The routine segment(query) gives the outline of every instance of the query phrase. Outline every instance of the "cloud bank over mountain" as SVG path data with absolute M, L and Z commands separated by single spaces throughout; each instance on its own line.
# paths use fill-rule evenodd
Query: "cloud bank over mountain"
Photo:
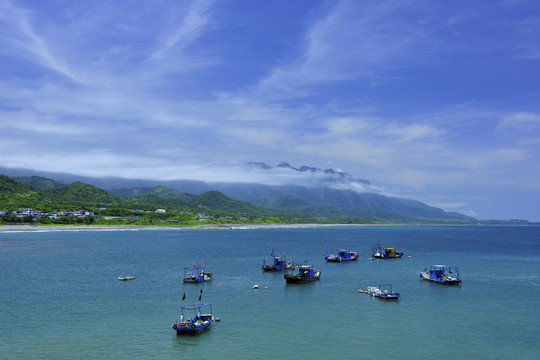
M 300 184 L 306 186 L 324 186 L 337 189 L 348 189 L 360 192 L 371 192 L 375 191 L 369 180 L 357 178 L 343 171 L 329 168 L 323 170 L 319 168 L 303 165 L 299 167 L 295 167 L 285 161 L 274 167 L 262 162 L 248 162 L 247 165 L 261 169 L 260 173 L 282 181 L 281 185 Z

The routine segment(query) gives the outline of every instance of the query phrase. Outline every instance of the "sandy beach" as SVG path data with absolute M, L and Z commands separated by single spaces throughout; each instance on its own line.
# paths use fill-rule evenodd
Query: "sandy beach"
M 0 225 L 0 233 L 5 232 L 28 232 L 61 231 L 106 231 L 151 230 L 197 230 L 220 229 L 249 229 L 272 228 L 310 228 L 317 227 L 340 226 L 336 224 L 247 224 L 216 224 L 214 225 L 207 225 L 189 226 L 177 225 L 155 226 L 125 225 L 81 225 L 77 226 L 69 225 L 49 226 L 27 225 Z

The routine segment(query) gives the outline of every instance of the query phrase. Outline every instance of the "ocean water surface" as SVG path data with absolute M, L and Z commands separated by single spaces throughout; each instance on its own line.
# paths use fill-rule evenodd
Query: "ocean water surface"
M 540 227 L 392 226 L 333 226 L 310 228 L 271 228 L 210 230 L 66 231 L 0 233 L 0 359 L 255 359 L 277 358 L 306 359 L 510 359 L 537 359 L 540 352 Z M 209 330 L 196 336 L 177 336 L 171 326 L 179 317 L 182 295 L 186 294 L 185 306 L 197 302 L 201 288 L 203 301 L 213 303 L 214 315 L 220 318 Z M 295 262 L 307 261 L 322 269 L 321 281 L 300 285 L 286 285 L 282 273 L 261 272 L 262 259 L 274 250 Z M 463 282 L 461 286 L 443 286 L 422 281 L 418 272 L 433 264 L 457 265 Z M 206 284 L 182 284 L 183 269 L 204 261 L 216 279 Z M 400 300 L 389 302 L 358 293 L 359 289 L 388 283 L 401 295 Z M 359 261 L 344 263 L 325 263 L 326 249 L 345 247 L 360 253 Z M 403 259 L 369 261 L 371 250 L 377 243 L 406 253 Z M 137 275 L 134 281 L 123 282 L 116 280 L 121 273 Z

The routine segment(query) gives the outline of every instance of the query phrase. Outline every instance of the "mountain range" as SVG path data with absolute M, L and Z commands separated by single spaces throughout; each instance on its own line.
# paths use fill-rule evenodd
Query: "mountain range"
M 289 185 L 270 185 L 251 183 L 214 183 L 192 180 L 173 180 L 163 181 L 120 178 L 116 177 L 98 178 L 78 176 L 73 174 L 41 172 L 25 169 L 0 168 L 0 174 L 14 176 L 17 180 L 41 190 L 58 190 L 74 182 L 78 182 L 95 186 L 112 195 L 122 198 L 135 197 L 146 197 L 146 202 L 152 197 L 163 200 L 167 199 L 193 205 L 193 198 L 210 191 L 215 202 L 217 191 L 230 200 L 239 202 L 238 207 L 253 212 L 264 212 L 285 213 L 342 218 L 365 218 L 389 221 L 411 222 L 416 219 L 461 220 L 469 221 L 476 219 L 454 212 L 448 212 L 415 200 L 389 197 L 375 193 L 366 193 L 334 188 L 328 185 L 338 182 L 357 182 L 369 185 L 368 180 L 354 178 L 347 173 L 330 169 L 324 170 L 306 166 L 295 168 L 285 161 L 274 168 L 264 163 L 248 163 L 263 170 L 279 169 L 294 172 L 316 174 L 320 182 L 313 186 Z M 240 206 L 240 201 L 246 205 Z

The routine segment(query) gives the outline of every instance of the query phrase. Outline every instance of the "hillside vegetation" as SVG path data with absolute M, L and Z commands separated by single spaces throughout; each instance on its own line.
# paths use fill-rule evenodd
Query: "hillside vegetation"
M 260 222 L 283 222 L 286 218 L 271 214 L 268 210 L 260 208 L 254 205 L 229 198 L 218 191 L 210 191 L 197 195 L 180 192 L 162 187 L 139 189 L 117 189 L 116 193 L 124 195 L 124 197 L 114 195 L 95 186 L 77 182 L 61 187 L 50 186 L 52 180 L 43 178 L 21 179 L 32 183 L 42 190 L 9 177 L 0 175 L 0 210 L 14 211 L 23 208 L 30 208 L 42 210 L 48 212 L 83 209 L 93 211 L 99 220 L 93 223 L 100 224 L 105 222 L 104 218 L 110 219 L 114 217 L 114 223 L 158 224 L 177 223 L 184 223 L 189 225 L 216 222 L 221 223 L 236 220 Z M 308 221 L 300 217 L 289 217 L 289 221 Z M 12 222 L 17 219 L 10 215 L 2 220 Z M 65 219 L 60 219 L 55 223 L 71 223 Z M 45 219 L 38 219 L 38 221 L 48 223 L 52 221 Z M 199 217 L 200 213 L 204 214 L 202 221 Z
M 114 218 L 118 221 L 134 223 L 178 223 L 187 224 L 244 222 L 259 223 L 375 223 L 386 222 L 409 223 L 470 223 L 468 218 L 449 219 L 447 213 L 440 209 L 430 207 L 418 201 L 388 198 L 375 194 L 363 194 L 327 189 L 321 189 L 317 192 L 299 187 L 292 188 L 297 195 L 284 195 L 276 198 L 271 196 L 259 197 L 268 188 L 246 186 L 247 194 L 253 195 L 255 189 L 260 195 L 255 203 L 233 199 L 216 190 L 209 190 L 197 195 L 161 186 L 150 187 L 116 188 L 106 191 L 96 186 L 77 181 L 67 184 L 47 178 L 37 176 L 13 178 L 0 174 L 0 210 L 16 210 L 20 208 L 31 208 L 45 211 L 76 210 L 94 211 L 98 223 L 103 223 L 104 219 Z M 326 203 L 320 199 L 326 198 Z
M 69 183 L 63 182 L 58 181 L 43 177 L 39 176 L 32 176 L 28 177 L 14 177 L 14 179 L 23 183 L 29 185 L 38 190 L 45 190 L 59 188 L 69 185 Z

